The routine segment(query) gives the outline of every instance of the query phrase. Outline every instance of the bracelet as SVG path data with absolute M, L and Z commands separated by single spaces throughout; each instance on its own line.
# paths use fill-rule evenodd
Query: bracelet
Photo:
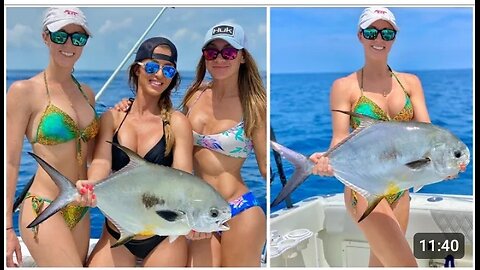
M 12 229 L 13 231 L 14 227 L 12 225 L 11 227 L 7 227 L 6 230 L 7 231 Z

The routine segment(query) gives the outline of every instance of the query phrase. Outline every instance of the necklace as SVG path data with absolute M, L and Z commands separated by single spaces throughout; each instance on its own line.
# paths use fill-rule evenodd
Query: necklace
M 384 90 L 383 93 L 383 97 L 387 97 L 387 90 Z
M 46 71 L 43 71 L 44 76 L 42 77 L 44 77 L 44 81 L 48 97 L 50 99 L 49 87 L 48 87 Z M 75 112 L 76 114 L 76 110 L 71 100 L 65 92 L 66 91 L 62 90 L 63 93 L 66 97 L 66 99 L 70 106 Z
M 361 72 L 361 76 L 362 80 L 361 81 L 361 86 L 363 92 L 363 85 L 364 77 L 363 72 L 364 74 L 364 69 L 362 66 Z M 387 97 L 387 96 L 391 91 L 391 89 L 386 89 L 384 90 L 383 91 L 383 97 Z M 390 77 L 392 77 L 392 72 L 389 68 L 390 72 Z

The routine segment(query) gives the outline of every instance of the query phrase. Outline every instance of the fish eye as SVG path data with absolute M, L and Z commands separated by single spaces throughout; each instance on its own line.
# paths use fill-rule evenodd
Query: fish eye
M 216 209 L 214 208 L 210 210 L 210 216 L 214 218 L 218 217 L 219 213 L 220 212 Z
M 461 156 L 461 151 L 457 150 L 455 152 L 454 150 L 454 155 L 456 158 L 460 158 Z

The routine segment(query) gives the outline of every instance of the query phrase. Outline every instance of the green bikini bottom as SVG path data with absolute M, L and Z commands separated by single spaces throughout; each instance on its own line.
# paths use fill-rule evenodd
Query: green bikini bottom
M 391 205 L 399 200 L 405 192 L 406 191 L 400 191 L 400 192 L 393 194 L 392 194 L 385 196 L 385 198 L 390 205 Z M 356 209 L 356 206 L 358 202 L 357 194 L 358 193 L 353 190 L 352 191 L 352 200 L 351 204 L 354 209 Z
M 78 224 L 83 217 L 88 211 L 89 207 L 84 207 L 74 204 L 69 204 L 62 208 L 60 211 L 68 227 L 72 229 Z M 43 207 L 45 202 L 52 203 L 52 200 L 35 195 L 33 195 L 29 192 L 27 192 L 26 196 L 23 200 L 31 198 L 32 202 L 32 209 L 37 217 L 40 213 L 40 212 Z M 32 229 L 33 233 L 36 240 L 38 233 L 38 225 L 34 227 Z

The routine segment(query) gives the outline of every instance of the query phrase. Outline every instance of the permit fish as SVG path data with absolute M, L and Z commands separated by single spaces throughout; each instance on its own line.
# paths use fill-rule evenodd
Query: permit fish
M 413 188 L 415 193 L 424 186 L 457 176 L 459 172 L 464 171 L 470 160 L 470 152 L 466 145 L 448 130 L 429 123 L 385 121 L 377 120 L 364 115 L 346 111 L 332 110 L 361 118 L 361 124 L 345 139 L 323 154 L 328 157 L 335 177 L 345 185 L 353 189 L 367 199 L 368 203 L 367 209 L 358 222 L 367 217 L 380 201 L 386 196 Z M 271 141 L 272 149 L 288 160 L 295 166 L 295 170 L 291 178 L 272 203 L 272 207 L 278 204 L 283 200 L 311 175 L 314 164 L 309 158 L 277 143 Z
M 224 231 L 229 229 L 225 222 L 231 218 L 231 207 L 215 189 L 203 180 L 195 176 L 180 170 L 148 162 L 131 150 L 118 144 L 111 143 L 129 155 L 130 161 L 126 166 L 94 185 L 97 204 L 102 213 L 119 229 L 121 236 L 112 247 L 122 245 L 137 236 L 146 236 L 157 235 L 168 236 L 171 243 L 179 236 L 188 234 L 192 230 L 199 232 L 207 232 Z M 46 220 L 68 204 L 75 201 L 79 193 L 73 183 L 40 157 L 30 152 L 29 153 L 51 177 L 60 190 L 57 198 L 34 220 L 26 227 L 31 228 Z

